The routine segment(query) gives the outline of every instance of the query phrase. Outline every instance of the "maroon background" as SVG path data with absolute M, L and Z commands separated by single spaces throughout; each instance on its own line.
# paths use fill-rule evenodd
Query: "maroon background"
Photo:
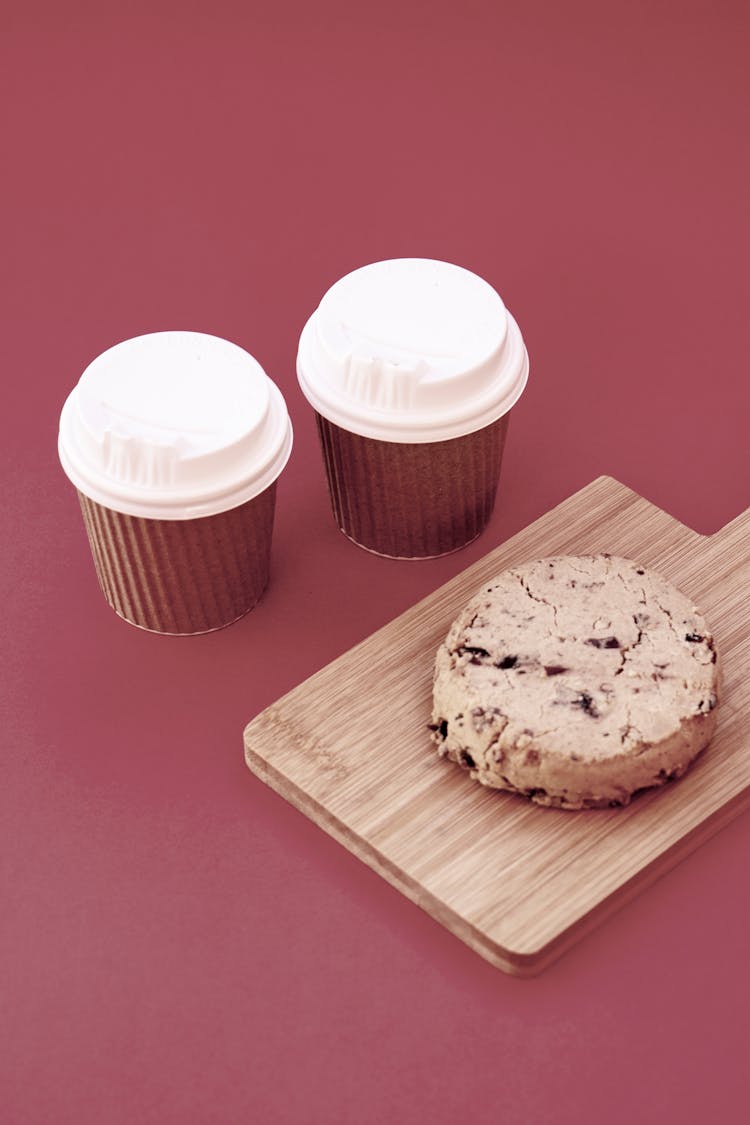
M 241 729 L 261 708 L 593 477 L 608 471 L 702 532 L 714 530 L 747 506 L 748 130 L 748 4 L 405 2 L 158 2 L 41 4 L 30 2 L 2 10 L 2 329 L 4 630 L 0 962 L 0 1116 L 13 1125 L 224 1123 L 536 1122 L 744 1122 L 748 1083 L 748 817 L 740 819 L 535 980 L 517 981 L 492 969 L 252 777 L 243 765 Z M 297 441 L 280 486 L 271 589 L 255 612 L 225 632 L 188 640 L 147 635 L 118 621 L 99 594 L 74 493 L 56 462 L 59 406 L 86 364 L 105 347 L 137 333 L 175 327 L 215 332 L 250 349 L 285 392 Z M 494 283 L 521 324 L 532 360 L 531 382 L 512 419 L 500 503 L 488 531 L 465 552 L 431 563 L 388 562 L 355 549 L 332 526 L 311 414 L 295 386 L 297 334 L 322 293 L 338 276 L 367 261 L 401 255 L 437 256 L 470 267 Z

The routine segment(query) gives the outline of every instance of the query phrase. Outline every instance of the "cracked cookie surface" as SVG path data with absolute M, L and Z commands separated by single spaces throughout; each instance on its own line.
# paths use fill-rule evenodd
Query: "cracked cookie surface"
M 682 593 L 654 571 L 625 558 L 601 555 L 544 558 L 511 568 L 484 585 L 456 619 L 436 656 L 431 729 L 440 754 L 470 770 L 473 778 L 484 785 L 520 793 L 541 805 L 572 809 L 627 805 L 635 792 L 681 776 L 713 735 L 719 691 L 719 670 L 714 642 L 703 616 Z

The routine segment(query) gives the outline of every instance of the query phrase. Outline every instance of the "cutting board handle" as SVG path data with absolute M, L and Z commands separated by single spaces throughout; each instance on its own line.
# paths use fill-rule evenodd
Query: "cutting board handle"
M 720 529 L 710 537 L 712 540 L 725 541 L 733 540 L 740 545 L 740 551 L 744 545 L 746 553 L 750 556 L 750 507 Z

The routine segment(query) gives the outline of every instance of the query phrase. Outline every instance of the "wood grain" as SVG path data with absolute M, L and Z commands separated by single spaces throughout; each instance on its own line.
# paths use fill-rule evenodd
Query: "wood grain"
M 747 805 L 750 791 L 750 750 L 745 718 L 750 710 L 750 607 L 750 510 L 712 537 L 699 536 L 612 478 L 600 477 L 280 699 L 250 722 L 245 731 L 246 761 L 252 771 L 466 943 L 499 968 L 521 975 L 535 974 L 606 915 L 696 847 Z M 508 566 L 530 558 L 559 553 L 604 553 L 628 555 L 660 571 L 698 604 L 713 628 L 724 669 L 724 687 L 717 732 L 709 748 L 680 782 L 639 796 L 625 809 L 570 812 L 540 808 L 516 796 L 481 788 L 458 768 L 438 758 L 428 738 L 434 653 L 455 615 L 480 585 Z

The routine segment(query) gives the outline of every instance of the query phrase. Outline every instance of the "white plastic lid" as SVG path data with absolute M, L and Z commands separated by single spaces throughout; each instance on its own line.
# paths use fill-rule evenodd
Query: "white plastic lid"
M 436 260 L 411 258 L 371 263 L 345 276 L 330 288 L 302 331 L 296 370 L 303 393 L 315 410 L 333 423 L 363 436 L 403 443 L 440 441 L 473 432 L 505 415 L 521 395 L 528 376 L 528 357 L 520 332 L 496 291 L 484 280 L 464 268 Z
M 88 366 L 62 408 L 58 448 L 62 467 L 75 486 L 92 500 L 125 514 L 161 519 L 188 519 L 228 510 L 258 495 L 278 477 L 290 456 L 293 432 L 282 395 L 256 360 L 239 346 L 217 337 L 196 332 L 172 331 L 149 334 L 127 340 L 102 353 Z

